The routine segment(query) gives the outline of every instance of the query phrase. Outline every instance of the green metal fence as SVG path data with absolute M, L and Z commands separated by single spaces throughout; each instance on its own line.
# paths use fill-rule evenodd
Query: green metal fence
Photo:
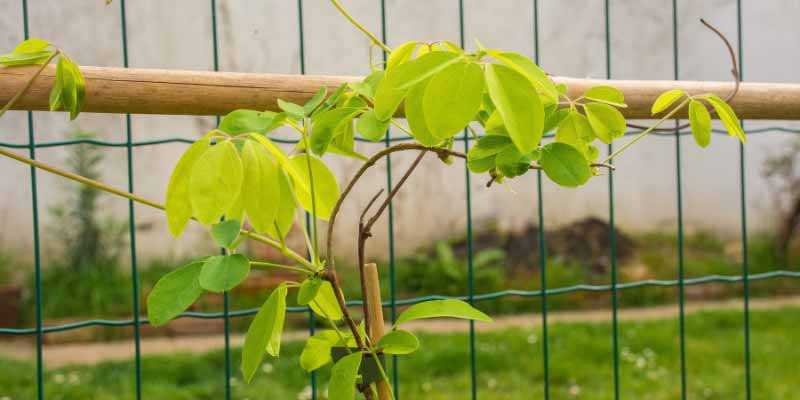
M 458 297 L 471 303 L 514 296 L 540 299 L 540 311 L 543 339 L 541 344 L 543 371 L 544 399 L 550 399 L 550 357 L 548 351 L 548 297 L 578 291 L 610 293 L 612 301 L 612 335 L 608 339 L 612 344 L 613 391 L 615 400 L 620 398 L 619 360 L 618 295 L 620 290 L 648 287 L 677 287 L 679 292 L 679 322 L 681 397 L 685 400 L 687 393 L 686 365 L 685 290 L 687 286 L 716 282 L 729 283 L 742 282 L 744 298 L 743 314 L 744 350 L 744 382 L 742 386 L 747 399 L 751 398 L 750 320 L 749 315 L 750 281 L 800 277 L 800 272 L 781 270 L 749 275 L 745 170 L 745 149 L 740 144 L 738 165 L 739 173 L 741 216 L 742 262 L 740 275 L 714 275 L 685 279 L 684 250 L 681 139 L 687 132 L 657 134 L 664 139 L 673 139 L 676 151 L 675 167 L 676 175 L 678 260 L 676 280 L 646 280 L 619 284 L 618 280 L 614 226 L 614 172 L 608 174 L 610 261 L 610 285 L 581 285 L 547 288 L 547 267 L 544 229 L 540 229 L 537 237 L 531 237 L 531 245 L 540 247 L 541 290 L 506 290 L 492 293 L 476 294 L 474 288 L 470 181 L 471 177 L 465 166 L 464 178 L 467 189 L 465 199 L 469 284 L 466 295 Z M 143 384 L 141 371 L 140 326 L 149 322 L 139 316 L 140 292 L 138 277 L 134 201 L 128 202 L 128 214 L 131 274 L 131 295 L 133 299 L 133 318 L 129 320 L 111 320 L 95 319 L 56 326 L 43 326 L 39 213 L 37 192 L 37 170 L 30 168 L 30 185 L 32 197 L 35 282 L 35 327 L 22 329 L 0 328 L 1 335 L 36 335 L 36 379 L 39 399 L 46 398 L 43 389 L 43 334 L 93 326 L 134 327 L 136 398 L 141 400 Z M 134 141 L 132 137 L 131 116 L 126 114 L 126 141 L 120 142 L 86 139 L 44 142 L 36 142 L 33 113 L 27 112 L 28 143 L 0 142 L 0 146 L 28 150 L 30 157 L 35 158 L 37 149 L 85 143 L 100 146 L 125 147 L 127 157 L 128 191 L 134 192 L 133 180 L 134 148 L 179 142 L 192 143 L 190 139 L 174 138 L 146 141 Z M 231 399 L 230 319 L 256 314 L 256 309 L 230 310 L 227 293 L 225 293 L 222 313 L 185 312 L 180 318 L 224 319 L 225 368 L 220 373 L 220 386 L 224 385 L 226 399 Z M 397 317 L 397 307 L 445 297 L 435 295 L 406 299 L 397 299 L 395 280 L 394 213 L 391 203 L 388 210 L 390 297 L 383 305 L 389 309 L 392 322 Z M 477 377 L 480 372 L 476 357 L 474 324 L 470 322 L 469 332 L 471 399 L 477 399 Z M 210 0 L 213 55 L 214 71 L 219 69 L 219 46 L 217 34 L 217 6 L 215 0 Z M 300 73 L 306 73 L 303 15 L 303 0 L 298 0 L 298 44 L 300 51 Z M 605 0 L 606 77 L 611 79 L 613 68 L 610 56 L 610 23 L 609 10 L 614 0 Z M 678 60 L 678 11 L 677 0 L 672 1 L 674 79 L 679 79 Z M 121 46 L 123 50 L 123 66 L 129 66 L 125 0 L 117 0 L 121 15 Z M 533 0 L 534 59 L 539 63 L 539 1 Z M 540 227 L 544 226 L 542 183 L 541 171 L 537 171 L 537 196 L 530 202 L 535 203 Z M 737 25 L 739 70 L 742 75 L 742 0 L 737 0 Z M 800 133 L 796 130 L 775 126 L 748 130 L 748 135 L 770 132 Z M 392 378 L 398 399 L 403 395 L 398 377 L 398 359 L 392 357 Z M 289 312 L 308 313 L 309 333 L 313 335 L 315 327 L 314 316 L 307 307 L 290 307 Z M 452 0 L 458 2 L 460 43 L 464 45 L 464 0 Z M 28 4 L 26 0 L 21 0 L 24 37 L 29 38 Z M 387 41 L 385 0 L 380 0 L 382 41 Z M 388 192 L 393 184 L 390 155 L 387 159 L 386 187 Z M 317 399 L 317 377 L 312 372 L 310 379 L 312 398 Z M 469 148 L 471 139 L 465 130 L 462 140 L 465 152 Z M 386 136 L 385 145 L 409 138 Z M 349 305 L 359 305 L 360 301 L 351 301 Z M 610 144 L 607 152 L 613 152 Z

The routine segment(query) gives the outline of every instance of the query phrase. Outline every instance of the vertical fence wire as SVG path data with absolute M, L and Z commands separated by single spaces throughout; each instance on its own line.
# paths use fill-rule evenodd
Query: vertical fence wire
M 306 74 L 305 53 L 305 39 L 304 30 L 303 7 L 303 0 L 297 0 L 298 26 L 298 39 L 299 61 L 299 68 L 302 75 Z M 312 371 L 309 378 L 309 382 L 311 390 L 311 400 L 317 400 L 317 376 L 316 371 Z M 309 336 L 313 336 L 316 328 L 316 321 L 313 311 L 309 309 L 308 314 L 308 330 Z M 308 234 L 311 235 L 312 225 L 312 217 L 310 213 L 305 212 L 305 228 Z M 312 256 L 308 251 L 307 256 L 310 260 Z
M 40 400 L 44 399 L 43 370 L 43 318 L 42 297 L 40 243 L 38 205 L 38 193 L 36 167 L 30 166 L 30 175 L 32 210 L 32 217 L 34 248 L 34 274 L 35 296 L 36 352 L 36 368 L 37 398 Z M 28 136 L 28 144 L 29 156 L 32 160 L 36 158 L 35 151 L 36 146 L 33 113 L 29 110 L 27 114 Z M 30 38 L 27 0 L 22 0 L 23 34 L 25 40 Z
M 225 400 L 231 399 L 231 378 L 232 374 L 231 361 L 230 330 L 230 316 L 229 291 L 223 291 L 223 313 L 224 349 L 224 356 Z M 219 48 L 216 0 L 210 0 L 211 22 L 213 65 L 213 71 L 219 71 Z M 220 116 L 215 116 L 216 125 L 220 124 Z M 226 250 L 223 248 L 219 249 L 223 255 L 226 254 Z
M 388 237 L 390 292 L 390 318 L 393 325 L 395 323 L 397 316 L 395 270 L 394 218 L 394 212 L 393 201 L 390 201 L 387 208 L 388 218 Z M 394 393 L 395 399 L 399 400 L 399 382 L 398 357 L 394 354 L 391 358 L 392 362 L 392 386 Z M 387 37 L 388 37 L 385 0 L 380 0 L 381 29 L 381 39 L 384 44 L 388 42 Z M 386 154 L 386 160 L 387 164 L 386 171 L 386 193 L 391 193 L 393 184 L 392 179 L 391 154 Z M 385 147 L 391 147 L 390 136 L 390 130 L 387 130 L 385 138 Z M 381 51 L 383 62 L 387 62 L 387 56 L 385 52 Z
M 544 400 L 549 400 L 549 369 L 548 336 L 547 299 L 547 277 L 546 273 L 547 255 L 544 230 L 544 214 L 542 186 L 542 171 L 540 169 L 536 171 L 537 175 L 538 223 L 538 244 L 539 248 L 540 262 L 541 310 L 543 367 L 544 395 Z M 533 0 L 534 54 L 535 63 L 540 66 L 539 32 L 538 0 Z
M 471 181 L 470 172 L 465 161 L 464 167 L 465 175 L 465 184 L 466 216 L 467 224 L 466 228 L 467 242 L 468 282 L 468 300 L 471 305 L 475 305 L 473 241 L 472 212 L 471 189 Z M 470 320 L 469 325 L 470 372 L 471 399 L 477 399 L 477 369 L 474 321 Z M 465 47 L 464 7 L 463 0 L 458 0 L 459 20 L 459 43 L 462 48 Z M 469 133 L 466 127 L 463 131 L 464 154 L 469 153 Z
M 609 168 L 608 175 L 609 221 L 610 265 L 611 292 L 612 300 L 612 326 L 613 360 L 613 385 L 614 399 L 619 400 L 620 396 L 619 377 L 619 345 L 618 320 L 617 266 L 616 253 L 615 220 L 614 183 L 614 170 Z M 610 0 L 605 0 L 605 44 L 606 78 L 611 79 L 611 65 L 610 16 Z M 613 145 L 609 144 L 607 149 L 609 155 L 613 153 Z M 613 165 L 613 159 L 608 162 Z
M 140 323 L 139 310 L 139 283 L 137 263 L 136 234 L 134 201 L 129 199 L 128 204 L 129 245 L 132 288 L 134 345 L 135 349 L 134 366 L 136 399 L 141 400 L 142 396 L 141 353 Z M 132 138 L 132 122 L 130 113 L 125 115 L 126 149 L 128 191 L 134 194 L 134 172 Z M 129 68 L 129 59 L 127 29 L 126 6 L 125 0 L 120 0 L 121 35 L 123 59 L 123 68 Z
M 676 130 L 674 133 L 675 141 L 675 147 L 677 212 L 677 216 L 678 286 L 679 296 L 678 300 L 679 304 L 679 330 L 681 399 L 687 399 L 686 341 L 685 300 L 685 273 L 684 250 L 683 199 L 681 132 Z M 677 0 L 673 0 L 672 4 L 673 46 L 673 72 L 675 81 L 679 79 L 679 50 L 678 27 L 678 11 Z M 680 120 L 675 120 L 675 127 L 680 126 Z
M 742 265 L 742 273 L 744 305 L 744 342 L 746 399 L 750 400 L 752 395 L 750 340 L 750 309 L 749 298 L 750 294 L 749 277 L 748 242 L 747 227 L 746 194 L 745 155 L 744 145 L 740 142 L 739 145 L 739 166 L 740 188 L 741 216 Z M 742 1 L 737 0 L 737 44 L 739 69 L 739 79 L 743 79 L 743 46 L 742 23 Z M 744 130 L 744 121 L 742 121 L 742 127 Z

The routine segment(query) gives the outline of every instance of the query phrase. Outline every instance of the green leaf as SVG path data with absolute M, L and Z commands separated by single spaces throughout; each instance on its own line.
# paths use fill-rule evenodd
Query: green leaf
M 36 51 L 38 52 L 24 53 L 12 53 L 0 55 L 0 65 L 13 66 L 17 66 L 41 64 L 45 62 L 53 53 L 52 51 Z
M 45 40 L 37 38 L 30 38 L 20 43 L 13 51 L 14 54 L 37 53 L 45 50 L 50 47 L 51 43 Z
M 390 120 L 380 121 L 376 115 L 374 109 L 370 109 L 362 114 L 357 120 L 356 127 L 361 136 L 371 141 L 376 142 L 382 139 L 386 134 L 390 124 Z
M 705 106 L 700 102 L 695 100 L 691 100 L 689 106 L 688 113 L 691 129 L 696 143 L 701 147 L 706 147 L 710 144 L 712 127 L 710 114 Z
M 484 83 L 482 70 L 477 64 L 459 61 L 442 70 L 432 77 L 426 88 L 423 98 L 423 107 L 425 111 L 425 121 L 431 134 L 438 139 L 442 140 L 452 137 L 464 129 L 469 122 L 473 120 L 481 105 Z
M 218 128 L 230 135 L 237 135 L 247 133 L 256 133 L 265 134 L 273 128 L 273 123 L 277 113 L 267 111 L 261 112 L 254 110 L 240 109 L 232 111 L 221 120 Z
M 737 136 L 742 144 L 746 143 L 746 136 L 734 111 L 726 102 L 715 95 L 712 94 L 705 97 L 714 108 L 730 136 Z
M 619 107 L 627 107 L 624 101 L 624 95 L 619 89 L 609 86 L 595 86 L 590 88 L 583 94 L 583 98 Z
M 375 92 L 374 101 L 374 111 L 377 118 L 382 121 L 387 121 L 392 118 L 402 101 L 407 91 L 394 88 L 391 83 L 390 78 L 384 78 L 378 85 Z
M 585 183 L 592 175 L 589 163 L 585 157 L 580 151 L 565 143 L 554 142 L 548 144 L 542 148 L 540 163 L 546 175 L 553 181 L 561 186 L 570 187 L 576 187 Z
M 242 254 L 213 256 L 208 258 L 203 265 L 202 270 L 199 276 L 199 283 L 202 288 L 217 293 L 230 290 L 235 287 L 245 279 L 249 273 L 250 269 L 250 264 L 248 259 Z
M 50 92 L 49 97 L 49 111 L 56 111 L 62 108 L 61 98 L 63 91 L 63 87 L 60 79 L 55 79 L 54 84 Z
M 388 71 L 392 69 L 396 66 L 409 60 L 413 52 L 418 44 L 415 40 L 410 42 L 406 42 L 396 47 L 390 54 L 387 60 L 386 69 Z
M 281 186 L 279 182 L 279 167 L 264 147 L 253 141 L 246 140 L 241 152 L 243 168 L 243 182 L 241 190 L 242 202 L 250 222 L 255 230 L 260 233 L 267 232 L 274 222 L 280 206 L 281 196 Z
M 465 302 L 453 299 L 435 300 L 427 301 L 413 305 L 400 314 L 395 324 L 397 326 L 408 321 L 427 318 L 448 317 L 490 322 L 493 320 L 484 313 Z
M 336 91 L 332 94 L 318 107 L 311 113 L 312 120 L 319 114 L 332 108 L 338 101 L 347 88 L 347 83 L 343 83 L 338 87 Z
M 237 220 L 226 220 L 212 226 L 211 230 L 211 234 L 216 243 L 221 247 L 228 249 L 236 240 L 241 229 L 241 222 Z
M 230 220 L 244 221 L 245 211 L 243 202 L 242 197 L 242 193 L 240 192 L 233 204 L 225 214 L 225 219 Z
M 191 172 L 196 162 L 210 147 L 210 132 L 201 139 L 192 144 L 181 157 L 173 170 L 166 192 L 166 202 L 165 206 L 166 216 L 169 228 L 172 235 L 176 237 L 180 236 L 191 218 L 193 214 L 189 191 L 189 180 Z
M 410 332 L 403 330 L 393 330 L 381 338 L 376 345 L 377 348 L 382 349 L 383 353 L 387 354 L 402 355 L 413 353 L 419 348 L 419 341 L 416 336 Z
M 547 116 L 545 120 L 543 131 L 545 133 L 551 132 L 554 128 L 558 127 L 567 116 L 570 115 L 571 111 L 569 108 L 564 108 L 555 110 L 551 113 L 546 113 Z
M 330 320 L 335 321 L 339 320 L 343 318 L 343 313 L 339 307 L 338 302 L 331 283 L 327 281 L 323 281 L 318 290 L 317 295 L 312 302 L 309 303 L 310 308 L 318 315 Z
M 544 113 L 543 106 L 530 81 L 518 72 L 506 66 L 493 64 L 486 64 L 486 79 L 488 90 L 492 100 L 503 119 L 505 127 L 514 143 L 522 154 L 528 153 L 537 147 L 543 135 Z
M 281 170 L 278 174 L 279 189 L 280 197 L 277 211 L 274 223 L 266 229 L 266 233 L 274 238 L 281 239 L 285 238 L 288 234 L 294 222 L 296 206 L 294 192 L 287 174 Z
M 297 301 L 298 305 L 306 305 L 310 303 L 316 297 L 318 292 L 324 281 L 318 277 L 313 277 L 307 279 L 303 281 L 299 289 L 297 296 Z
M 436 51 L 424 55 L 414 60 L 401 64 L 390 73 L 387 78 L 392 88 L 400 90 L 407 89 L 418 83 L 419 83 L 443 70 L 452 64 L 457 62 L 462 59 L 456 53 Z
M 362 352 L 355 352 L 342 358 L 332 367 L 328 390 L 328 400 L 353 400 L 355 397 L 355 385 L 362 359 Z
M 287 113 L 288 117 L 294 120 L 301 120 L 305 116 L 305 112 L 304 107 L 294 103 L 288 102 L 278 99 L 277 103 L 280 109 Z
M 305 154 L 299 154 L 290 158 L 290 163 L 297 172 L 301 183 L 295 185 L 297 199 L 301 206 L 310 212 L 316 211 L 316 217 L 327 221 L 339 196 L 339 187 L 335 176 L 321 160 L 312 156 Z M 311 190 L 306 188 L 311 188 L 311 178 L 313 178 L 314 196 L 314 203 L 312 204 Z M 309 158 L 311 169 L 309 174 Z M 312 206 L 315 206 L 315 211 Z
M 70 119 L 74 120 L 82 109 L 85 99 L 85 82 L 77 64 L 76 64 L 63 54 L 58 61 L 56 72 L 56 80 L 61 81 L 61 103 L 66 111 L 70 111 Z
M 336 345 L 339 341 L 338 335 L 333 330 L 326 330 L 318 333 L 308 339 L 300 355 L 300 364 L 303 369 L 310 372 L 320 368 L 332 362 L 331 348 Z
M 495 156 L 491 156 L 486 158 L 476 159 L 472 159 L 467 161 L 467 166 L 470 171 L 477 174 L 488 172 L 490 170 L 495 167 Z
M 674 89 L 665 92 L 658 96 L 651 109 L 651 113 L 654 115 L 659 113 L 667 109 L 687 93 L 682 90 Z
M 160 278 L 147 297 L 147 311 L 150 324 L 156 327 L 162 326 L 179 315 L 191 306 L 203 292 L 198 280 L 204 261 L 195 261 L 178 268 Z
M 565 143 L 579 150 L 589 161 L 589 150 L 588 145 L 594 140 L 594 134 L 588 119 L 583 115 L 575 111 L 570 111 L 559 125 L 555 137 L 556 142 Z
M 310 100 L 303 105 L 304 115 L 309 115 L 324 101 L 328 90 L 327 86 L 322 86 L 312 97 Z
M 334 137 L 337 130 L 342 124 L 349 123 L 352 119 L 360 110 L 359 108 L 337 108 L 326 111 L 318 115 L 313 122 L 309 144 L 311 151 L 318 155 L 324 154 Z
M 242 353 L 241 368 L 245 381 L 250 382 L 261 364 L 265 351 L 276 358 L 279 354 L 286 310 L 287 287 L 285 282 L 276 287 L 262 306 L 252 321 L 245 337 Z
M 531 60 L 521 54 L 510 52 L 503 52 L 496 50 L 488 50 L 487 53 L 494 58 L 523 75 L 535 86 L 538 91 L 545 95 L 546 102 L 551 103 L 556 103 L 558 98 L 558 91 L 553 81 L 548 77 L 546 73 L 542 70 Z
M 512 145 L 507 147 L 495 156 L 495 164 L 500 172 L 505 176 L 511 178 L 518 176 L 524 175 L 529 169 L 532 158 L 530 154 L 522 155 L 516 147 Z
M 423 105 L 424 95 L 430 80 L 427 80 L 415 86 L 409 91 L 405 101 L 405 116 L 413 137 L 419 142 L 427 146 L 435 146 L 441 141 L 433 136 L 428 128 L 425 118 L 426 111 Z
M 513 146 L 513 144 L 508 136 L 491 135 L 479 138 L 474 146 L 469 149 L 468 154 L 468 160 L 480 159 L 496 155 L 509 146 Z
M 624 116 L 615 108 L 607 104 L 601 103 L 585 103 L 584 107 L 588 120 L 594 132 L 600 140 L 609 145 L 613 140 L 624 136 L 626 129 L 626 122 Z
M 195 162 L 189 177 L 189 197 L 194 215 L 201 224 L 210 225 L 216 222 L 233 206 L 240 191 L 243 179 L 243 167 L 237 151 L 231 141 L 225 140 L 213 146 L 203 153 Z

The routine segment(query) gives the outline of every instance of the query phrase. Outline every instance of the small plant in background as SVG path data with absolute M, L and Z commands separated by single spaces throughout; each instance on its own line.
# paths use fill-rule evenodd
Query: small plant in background
M 368 399 L 393 397 L 380 355 L 407 355 L 419 349 L 419 339 L 401 326 L 412 320 L 441 317 L 491 321 L 487 315 L 466 302 L 455 300 L 424 301 L 405 309 L 385 336 L 376 335 L 369 313 L 371 300 L 367 295 L 365 248 L 374 224 L 425 156 L 433 153 L 447 166 L 460 157 L 472 173 L 485 174 L 490 186 L 540 169 L 552 181 L 564 187 L 577 187 L 613 168 L 610 162 L 682 110 L 688 110 L 689 125 L 699 146 L 709 146 L 712 112 L 717 114 L 732 137 L 746 141 L 738 119 L 726 101 L 713 94 L 691 94 L 677 90 L 666 91 L 654 102 L 651 113 L 662 117 L 607 157 L 600 159 L 599 143 L 610 144 L 624 135 L 628 125 L 620 110 L 627 107 L 622 91 L 610 86 L 594 86 L 575 98 L 524 55 L 485 47 L 477 41 L 473 53 L 449 41 L 403 43 L 392 50 L 344 10 L 337 0 L 330 2 L 385 55 L 386 63 L 369 60 L 371 72 L 364 80 L 341 85 L 331 95 L 325 86 L 303 105 L 277 100 L 280 112 L 238 109 L 225 116 L 217 127 L 192 144 L 177 162 L 167 187 L 164 205 L 109 187 L 80 174 L 70 174 L 3 150 L 1 154 L 165 211 L 170 231 L 179 237 L 192 219 L 207 227 L 212 238 L 226 252 L 198 259 L 165 275 L 154 287 L 146 303 L 151 324 L 162 326 L 188 309 L 204 292 L 221 293 L 234 289 L 248 276 L 252 268 L 292 271 L 298 278 L 285 280 L 269 295 L 250 324 L 242 350 L 241 371 L 248 382 L 259 371 L 264 355 L 279 356 L 289 291 L 296 290 L 296 303 L 310 307 L 331 329 L 319 331 L 307 341 L 300 357 L 300 367 L 310 372 L 332 364 L 327 397 L 332 400 L 352 400 L 359 391 Z M 357 322 L 348 309 L 335 266 L 335 223 L 341 206 L 365 172 L 389 154 L 404 151 L 417 152 L 417 158 L 370 216 L 370 210 L 383 194 L 380 190 L 361 214 L 357 244 L 364 318 Z M 34 80 L 48 63 L 61 54 L 50 104 L 53 110 L 64 107 L 74 119 L 83 104 L 85 86 L 77 66 L 42 39 L 30 39 L 0 59 L 0 65 L 41 64 Z M 354 135 L 380 142 L 392 125 L 409 135 L 415 142 L 394 145 L 367 157 L 354 151 Z M 363 164 L 343 189 L 321 157 L 328 153 L 361 160 Z M 237 251 L 244 240 L 255 240 L 279 250 L 291 263 L 252 260 Z M 303 254 L 288 247 L 285 239 L 302 209 L 311 216 Z M 464 275 L 447 244 L 437 245 L 437 270 L 452 281 L 463 281 Z M 287 153 L 269 137 L 277 127 L 287 127 L 297 132 L 297 145 Z M 456 136 L 470 133 L 477 141 L 466 154 L 453 150 Z M 478 264 L 492 265 L 506 255 L 489 251 L 477 257 Z M 320 246 L 319 220 L 328 221 L 324 245 Z M 554 130 L 554 142 L 543 143 L 543 136 Z M 93 221 L 87 214 L 75 213 L 83 223 Z M 737 85 L 729 99 L 738 91 L 738 71 L 733 67 Z M 406 123 L 394 118 L 403 109 Z M 242 228 L 245 217 L 253 230 Z M 8 109 L 27 88 L 3 108 Z M 378 378 L 367 381 L 368 370 Z M 93 203 L 91 194 L 81 200 Z
M 777 224 L 778 228 L 776 248 L 777 255 L 783 262 L 787 261 L 791 244 L 800 224 L 800 140 L 794 139 L 785 149 L 766 160 L 764 164 L 764 175 L 771 181 L 771 188 L 777 212 Z

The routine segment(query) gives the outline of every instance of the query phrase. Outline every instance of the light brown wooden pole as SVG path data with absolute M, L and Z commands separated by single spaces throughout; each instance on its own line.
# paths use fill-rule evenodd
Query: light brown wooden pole
M 115 68 L 82 66 L 87 84 L 85 112 L 180 115 L 223 115 L 238 108 L 277 110 L 277 98 L 303 104 L 323 85 L 333 89 L 345 82 L 359 81 L 361 77 L 270 74 Z M 651 119 L 650 108 L 659 94 L 670 89 L 682 89 L 692 94 L 712 92 L 724 97 L 733 89 L 733 82 L 664 81 L 648 80 L 603 80 L 554 77 L 555 81 L 569 85 L 569 95 L 575 98 L 591 86 L 609 85 L 622 89 L 629 107 L 621 111 L 629 119 Z M 800 84 L 743 82 L 738 94 L 731 104 L 742 119 L 800 120 Z M 49 89 L 53 83 L 55 68 L 50 65 L 41 75 L 13 109 L 24 110 L 48 110 Z M 5 104 L 18 90 L 22 88 L 38 66 L 0 67 L 0 104 Z
M 365 282 L 366 292 L 364 295 L 368 301 L 368 311 L 370 319 L 369 334 L 371 343 L 376 344 L 384 334 L 384 322 L 378 271 L 376 263 L 369 263 L 364 265 L 365 271 Z M 378 396 L 378 400 L 390 400 L 391 396 L 387 382 L 383 381 L 377 382 Z

